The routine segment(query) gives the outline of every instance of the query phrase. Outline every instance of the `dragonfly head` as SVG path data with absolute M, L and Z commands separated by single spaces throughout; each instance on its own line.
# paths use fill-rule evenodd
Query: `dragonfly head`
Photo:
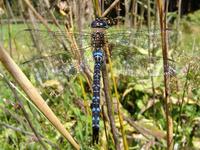
M 91 28 L 108 28 L 108 25 L 106 20 L 100 18 L 96 18 L 91 24 Z

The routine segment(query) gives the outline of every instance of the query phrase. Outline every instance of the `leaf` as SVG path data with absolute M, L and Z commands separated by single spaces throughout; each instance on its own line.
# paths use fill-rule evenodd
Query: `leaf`
M 136 84 L 134 88 L 135 90 L 142 91 L 145 89 L 144 85 L 140 84 Z
M 140 98 L 139 100 L 136 101 L 138 102 L 136 102 L 139 109 L 141 109 L 145 107 L 143 102 Z
M 145 119 L 138 121 L 137 124 L 140 128 L 141 127 L 144 132 L 144 134 L 151 135 L 157 138 L 158 139 L 164 139 L 166 138 L 166 134 L 165 131 L 163 131 L 157 128 L 153 123 L 153 121 Z
M 65 127 L 69 129 L 73 127 L 75 125 L 76 121 L 77 120 L 72 120 L 70 121 L 65 123 Z
M 44 88 L 51 88 L 55 90 L 59 93 L 61 93 L 64 89 L 60 82 L 57 80 L 48 80 L 44 82 L 43 85 Z
M 30 79 L 31 83 L 34 83 L 32 84 L 36 85 L 36 81 L 34 76 L 35 75 L 31 73 L 30 75 Z
M 125 96 L 129 94 L 129 93 L 135 88 L 131 87 L 127 89 L 126 89 L 122 96 L 122 101 L 125 97 Z
M 137 51 L 141 54 L 146 55 L 148 55 L 148 50 L 146 49 L 144 49 L 140 47 L 135 47 Z
M 199 149 L 200 147 L 200 138 L 196 137 L 195 136 L 192 140 L 193 145 L 195 149 Z
M 60 13 L 64 16 L 68 15 L 62 10 L 60 10 Z

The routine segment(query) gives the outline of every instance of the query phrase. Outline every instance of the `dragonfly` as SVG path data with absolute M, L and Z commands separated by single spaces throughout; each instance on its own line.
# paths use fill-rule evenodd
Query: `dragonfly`
M 112 61 L 115 75 L 123 75 L 133 77 L 140 77 L 147 78 L 150 76 L 163 76 L 162 64 L 161 41 L 160 34 L 160 30 L 155 28 L 153 29 L 138 30 L 134 29 L 114 29 L 107 24 L 106 20 L 97 17 L 91 24 L 91 31 L 80 32 L 60 31 L 48 31 L 40 29 L 26 29 L 17 33 L 15 38 L 18 42 L 27 43 L 22 45 L 27 57 L 19 58 L 23 60 L 21 64 L 28 64 L 37 66 L 35 72 L 50 71 L 57 75 L 63 74 L 68 77 L 83 72 L 84 68 L 88 68 L 93 74 L 93 81 L 92 86 L 93 94 L 91 107 L 92 111 L 92 119 L 93 143 L 98 143 L 99 135 L 100 107 L 101 71 L 102 64 L 107 62 L 108 57 L 110 57 Z M 173 59 L 169 59 L 172 65 L 169 68 L 168 73 L 172 75 L 177 73 Z M 176 33 L 172 31 L 169 31 L 170 46 L 173 46 L 174 42 L 173 41 Z M 44 78 L 36 74 L 41 83 Z M 105 52 L 105 47 L 108 47 L 109 51 Z M 91 70 L 92 66 L 94 67 L 93 71 Z
M 50 62 L 55 64 L 52 72 L 56 73 L 65 72 L 66 76 L 74 75 L 83 71 L 83 68 L 86 67 L 91 68 L 91 63 L 93 60 L 91 53 L 92 44 L 91 43 L 91 31 L 84 31 L 80 33 L 76 32 L 71 32 L 68 34 L 73 34 L 75 40 L 82 43 L 80 47 L 75 49 L 81 52 L 82 58 L 78 63 L 76 58 L 73 58 L 69 52 L 76 48 L 71 48 L 70 43 L 69 37 L 67 37 L 65 31 L 48 31 L 40 29 L 25 29 L 16 34 L 15 38 L 18 44 L 19 45 L 23 45 L 22 50 L 23 48 L 25 55 L 26 53 L 30 54 L 31 49 L 31 55 L 26 55 L 20 60 L 22 64 L 27 64 L 31 62 L 37 63 L 42 62 L 45 60 L 54 60 Z M 139 31 L 135 29 L 113 29 L 109 27 L 105 33 L 105 39 L 109 42 L 108 46 L 110 51 L 110 56 L 113 61 L 114 70 L 116 74 L 120 75 L 121 74 L 129 76 L 137 76 L 141 77 L 142 73 L 138 72 L 143 67 L 144 72 L 143 76 L 149 77 L 150 76 L 158 76 L 162 75 L 162 70 L 156 70 L 156 64 L 162 64 L 161 44 L 160 33 L 159 29 L 151 29 L 150 31 L 147 29 L 140 29 Z M 171 35 L 171 40 L 172 42 L 176 33 L 170 31 Z M 149 48 L 152 54 L 150 57 L 149 53 Z M 172 62 L 174 60 L 168 59 Z M 26 38 L 24 41 L 24 36 Z

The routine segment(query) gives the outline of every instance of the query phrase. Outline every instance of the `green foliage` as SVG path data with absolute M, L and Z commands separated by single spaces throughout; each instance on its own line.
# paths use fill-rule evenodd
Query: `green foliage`
M 200 11 L 198 11 L 200 10 L 196 11 L 193 13 L 191 13 L 184 17 L 185 20 L 191 24 L 189 25 L 200 25 Z

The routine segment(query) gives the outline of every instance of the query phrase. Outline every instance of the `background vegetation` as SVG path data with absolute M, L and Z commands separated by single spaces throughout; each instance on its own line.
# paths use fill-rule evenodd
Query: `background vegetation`
M 181 11 L 181 1 L 177 2 L 177 9 L 166 13 L 167 34 L 169 66 L 168 71 L 169 83 L 169 109 L 165 104 L 165 89 L 162 48 L 162 39 L 160 32 L 158 4 L 152 0 L 125 0 L 112 6 L 113 1 L 107 0 L 103 1 L 77 0 L 66 1 L 54 0 L 8 0 L 0 2 L 0 40 L 7 51 L 19 66 L 69 132 L 83 149 L 116 149 L 116 142 L 112 137 L 116 133 L 121 149 L 169 149 L 167 142 L 168 129 L 172 129 L 173 149 L 200 149 L 200 50 L 200 11 L 196 11 L 186 14 Z M 0 69 L 0 149 L 72 149 L 70 143 L 56 130 L 44 116 L 32 103 L 6 69 L 1 64 Z M 92 53 L 90 43 L 90 24 L 98 14 L 98 10 L 104 12 L 108 8 L 112 8 L 104 17 L 110 17 L 114 25 L 107 30 L 108 37 L 112 63 L 107 63 L 108 79 L 107 83 L 112 101 L 112 106 L 117 132 L 113 133 L 110 126 L 109 114 L 107 112 L 106 98 L 103 90 L 106 85 L 102 83 L 102 111 L 100 125 L 100 140 L 98 145 L 92 145 L 92 132 L 90 103 L 92 98 L 92 93 L 91 89 L 93 66 Z M 167 123 L 166 111 L 168 108 L 172 123 Z M 124 137 L 127 141 L 128 147 L 123 143 Z M 123 117 L 123 122 L 118 118 Z M 122 130 L 121 122 L 124 130 Z

